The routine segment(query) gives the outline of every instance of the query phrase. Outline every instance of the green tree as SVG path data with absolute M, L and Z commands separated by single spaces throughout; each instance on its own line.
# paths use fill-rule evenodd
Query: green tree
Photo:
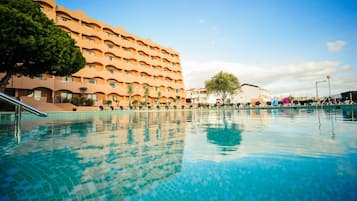
M 57 26 L 41 11 L 39 3 L 29 0 L 0 0 L 0 71 L 3 75 L 0 81 L 0 91 L 4 91 L 5 88 L 12 76 L 18 76 L 16 77 L 27 76 L 31 77 L 38 76 L 44 73 L 57 76 L 66 76 L 74 73 L 83 68 L 86 62 L 79 48 L 75 46 L 75 42 L 67 33 Z
M 131 101 L 132 95 L 134 92 L 133 85 L 132 84 L 128 84 L 127 86 L 128 90 L 127 92 L 129 96 L 129 107 L 131 107 Z
M 206 80 L 205 83 L 205 87 L 207 91 L 208 94 L 213 93 L 214 93 L 221 98 L 223 103 L 225 103 L 225 99 L 226 99 L 228 95 L 232 95 L 235 91 L 240 89 L 241 88 L 240 83 L 238 79 L 235 75 L 221 71 L 219 73 L 213 76 L 210 80 Z

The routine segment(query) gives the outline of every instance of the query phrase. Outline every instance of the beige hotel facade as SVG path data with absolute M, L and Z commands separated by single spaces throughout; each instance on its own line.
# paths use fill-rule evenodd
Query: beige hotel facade
M 76 41 L 76 45 L 81 49 L 83 55 L 86 59 L 87 63 L 85 67 L 73 75 L 66 77 L 60 77 L 48 75 L 44 75 L 34 78 L 13 76 L 8 85 L 6 91 L 14 96 L 21 97 L 25 96 L 30 97 L 36 100 L 54 103 L 60 103 L 75 97 L 84 97 L 93 99 L 96 106 L 103 105 L 106 101 L 111 100 L 114 106 L 128 106 L 130 98 L 139 102 L 148 102 L 153 105 L 160 104 L 185 104 L 185 92 L 179 53 L 171 48 L 164 47 L 156 43 L 149 39 L 145 39 L 127 32 L 122 27 L 114 27 L 98 21 L 87 16 L 84 12 L 70 10 L 56 4 L 55 0 L 37 0 L 41 5 L 43 12 Z M 128 85 L 132 85 L 133 90 L 132 94 L 128 94 Z

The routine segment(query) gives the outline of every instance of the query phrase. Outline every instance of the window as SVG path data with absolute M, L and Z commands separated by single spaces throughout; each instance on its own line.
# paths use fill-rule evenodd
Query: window
M 62 81 L 61 79 L 62 83 L 68 83 L 72 81 L 72 77 L 69 77 L 65 76 L 67 77 L 62 77 Z
M 41 94 L 41 90 L 34 90 L 34 99 L 36 100 L 40 100 L 42 95 Z
M 71 100 L 72 98 L 72 93 L 68 92 L 61 92 L 61 101 L 63 101 L 65 99 Z
M 90 79 L 89 78 L 88 83 L 92 84 L 96 84 L 96 80 L 94 79 Z
M 159 87 L 155 87 L 155 90 L 158 91 L 159 91 Z
M 109 85 L 113 88 L 117 87 L 116 86 L 116 83 L 114 82 L 110 82 Z
M 87 53 L 90 55 L 95 55 L 95 52 L 91 50 L 87 50 Z
M 85 23 L 86 26 L 90 28 L 94 28 L 93 27 L 91 24 Z
M 107 47 L 111 49 L 113 48 L 113 45 L 111 44 L 107 44 Z
M 108 69 L 108 73 L 109 72 L 112 74 L 114 74 L 114 70 L 112 69 Z
M 96 67 L 92 64 L 87 64 L 87 67 L 90 68 L 94 68 Z
M 87 37 L 87 40 L 92 43 L 96 42 L 95 41 L 93 38 Z
M 61 19 L 63 21 L 70 21 L 70 19 L 62 16 Z
M 95 101 L 96 99 L 97 101 L 97 97 L 96 94 L 88 94 L 88 99 L 91 99 Z
M 108 56 L 109 60 L 112 61 L 113 61 L 113 56 Z
M 176 89 L 176 93 L 179 93 L 179 89 Z
M 117 102 L 117 96 L 113 95 L 109 98 L 113 101 L 116 102 Z

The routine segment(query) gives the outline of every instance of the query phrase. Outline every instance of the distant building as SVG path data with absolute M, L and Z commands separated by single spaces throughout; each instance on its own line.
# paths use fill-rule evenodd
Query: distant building
M 226 103 L 250 103 L 253 101 L 259 100 L 264 102 L 269 101 L 270 101 L 270 96 L 269 91 L 265 89 L 255 85 L 245 83 L 241 85 L 241 89 L 231 96 L 226 97 Z M 187 103 L 196 104 L 210 104 L 221 103 L 221 97 L 219 97 L 215 94 L 207 94 L 207 92 L 205 88 L 194 88 L 192 89 L 186 90 L 186 101 Z
M 342 101 L 352 101 L 356 103 L 357 103 L 357 91 L 349 91 L 341 93 L 341 97 Z
M 235 103 L 249 103 L 255 100 L 260 100 L 264 102 L 268 101 L 271 99 L 270 96 L 269 91 L 256 85 L 254 85 L 245 83 L 241 85 L 241 90 L 232 96 L 232 102 Z
M 214 94 L 207 94 L 207 90 L 204 88 L 194 88 L 192 89 L 186 90 L 186 103 L 195 104 L 215 104 L 217 100 L 217 96 Z

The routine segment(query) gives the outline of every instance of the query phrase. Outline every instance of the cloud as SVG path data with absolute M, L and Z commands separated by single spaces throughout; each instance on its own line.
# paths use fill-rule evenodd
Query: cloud
M 351 70 L 351 69 L 350 65 L 345 65 L 341 67 L 342 72 L 343 71 L 347 71 Z
M 199 19 L 198 22 L 200 24 L 204 24 L 206 21 L 203 19 Z
M 341 51 L 342 49 L 346 44 L 346 42 L 341 40 L 336 40 L 338 41 L 331 42 L 327 42 L 326 45 L 329 51 L 333 53 L 336 53 Z
M 221 70 L 227 72 L 232 73 L 237 76 L 241 83 L 247 83 L 257 85 L 270 91 L 271 95 L 284 95 L 307 96 L 314 96 L 315 92 L 315 81 L 326 79 L 327 74 L 331 76 L 332 93 L 338 93 L 355 88 L 357 85 L 356 74 L 352 72 L 350 65 L 342 65 L 337 61 L 309 61 L 276 66 L 260 66 L 237 63 L 217 61 L 207 62 L 196 62 L 192 61 L 183 63 L 183 71 L 185 79 L 185 84 L 187 89 L 204 87 L 204 81 L 209 79 Z M 322 83 L 318 86 L 320 87 L 321 95 L 328 95 L 327 83 Z

